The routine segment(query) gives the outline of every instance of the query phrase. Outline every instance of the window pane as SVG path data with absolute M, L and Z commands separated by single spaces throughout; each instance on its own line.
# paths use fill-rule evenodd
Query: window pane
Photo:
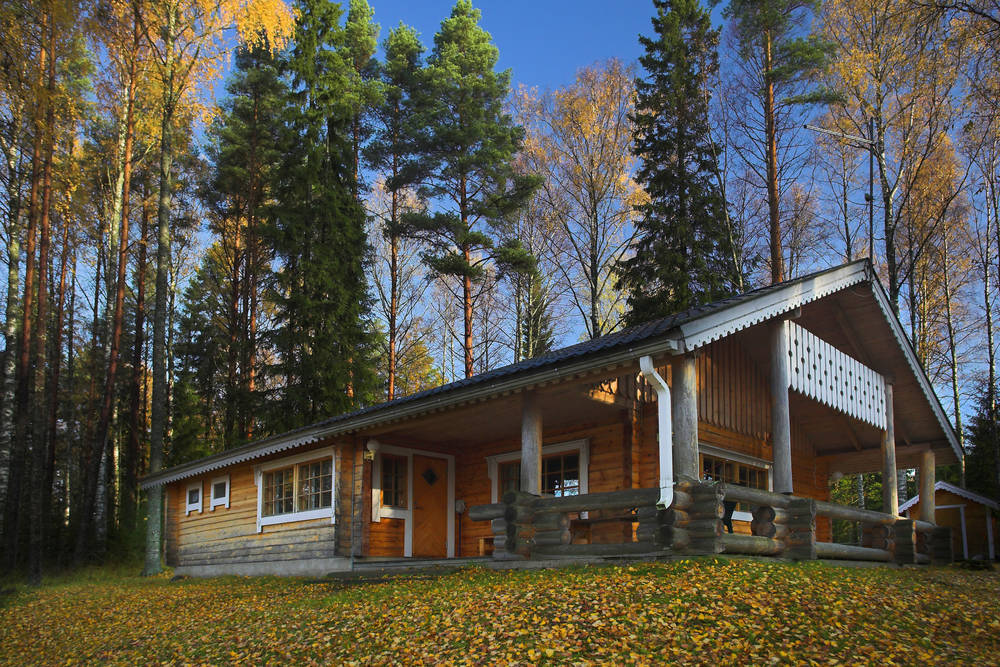
M 499 493 L 502 500 L 502 495 L 508 491 L 515 491 L 520 490 L 520 461 L 513 461 L 499 464 Z
M 294 468 L 287 468 L 264 474 L 264 483 L 262 516 L 271 516 L 293 512 L 293 484 Z
M 213 499 L 219 499 L 224 498 L 227 494 L 227 484 L 224 482 L 218 482 L 213 485 Z
M 542 459 L 542 493 L 558 497 L 576 495 L 580 494 L 579 456 L 578 452 L 554 455 Z
M 190 506 L 199 502 L 199 489 L 189 489 L 188 494 L 188 498 L 187 502 Z
M 407 459 L 403 457 L 383 455 L 382 460 L 382 504 L 385 506 L 407 508 L 407 489 L 406 485 Z
M 297 511 L 305 511 L 324 508 L 332 506 L 332 495 L 329 491 L 332 487 L 332 461 L 328 459 L 319 461 L 302 464 L 298 467 L 298 480 Z

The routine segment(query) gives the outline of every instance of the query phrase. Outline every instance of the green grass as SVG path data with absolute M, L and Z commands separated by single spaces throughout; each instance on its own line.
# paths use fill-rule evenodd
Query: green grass
M 226 577 L 210 580 L 146 578 L 107 569 L 64 575 L 35 590 L 20 585 L 0 606 L 0 664 L 290 662 L 294 664 L 474 663 L 479 664 L 687 663 L 698 664 L 998 664 L 1000 653 L 1000 574 L 947 568 L 861 569 L 752 560 L 698 560 L 627 565 L 504 572 L 473 568 L 437 577 L 354 584 L 333 580 Z

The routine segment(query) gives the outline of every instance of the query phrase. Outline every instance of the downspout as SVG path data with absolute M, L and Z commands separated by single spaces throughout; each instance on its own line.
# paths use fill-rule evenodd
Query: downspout
M 674 491 L 672 437 L 672 424 L 670 388 L 656 370 L 651 357 L 647 355 L 640 358 L 639 363 L 641 372 L 645 378 L 653 387 L 657 395 L 658 417 L 658 446 L 660 481 L 660 495 L 656 506 L 660 509 L 668 509 L 673 501 Z

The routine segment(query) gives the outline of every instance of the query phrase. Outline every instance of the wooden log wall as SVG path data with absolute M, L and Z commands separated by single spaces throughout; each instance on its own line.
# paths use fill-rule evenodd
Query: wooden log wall
M 323 443 L 285 452 L 257 461 L 242 463 L 169 484 L 166 490 L 166 518 L 165 547 L 167 563 L 172 566 L 219 565 L 328 558 L 349 554 L 350 544 L 351 489 L 353 474 L 350 455 L 352 450 L 349 444 L 344 444 L 337 450 L 335 483 L 337 523 L 333 524 L 328 518 L 263 526 L 261 533 L 256 530 L 257 491 L 253 471 L 254 465 L 330 445 Z M 209 509 L 211 480 L 227 473 L 230 477 L 230 506 Z M 197 482 L 202 486 L 202 513 L 192 512 L 185 516 L 185 499 L 188 485 Z

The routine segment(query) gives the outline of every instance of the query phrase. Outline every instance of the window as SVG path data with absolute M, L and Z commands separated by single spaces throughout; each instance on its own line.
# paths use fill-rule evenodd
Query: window
M 542 493 L 558 497 L 584 494 L 588 493 L 589 440 L 577 440 L 569 442 L 543 446 L 542 451 L 541 481 Z M 488 474 L 492 482 L 492 502 L 499 502 L 505 492 L 520 489 L 520 451 L 487 457 Z
M 210 508 L 213 512 L 216 506 L 224 506 L 229 509 L 230 483 L 229 475 L 213 478 L 211 486 L 211 497 Z
M 579 454 L 575 452 L 542 457 L 542 493 L 558 497 L 580 495 L 580 465 Z
M 334 474 L 333 447 L 317 452 L 312 452 L 264 464 L 257 468 L 258 504 L 258 532 L 263 525 L 330 517 L 334 518 Z
M 186 497 L 186 509 L 185 516 L 189 515 L 193 511 L 202 512 L 201 491 L 201 482 L 187 486 Z
M 383 454 L 381 464 L 381 481 L 382 505 L 388 507 L 407 508 L 407 459 L 403 457 Z
M 769 472 L 767 468 L 739 461 L 731 460 L 712 455 L 702 454 L 702 476 L 703 480 L 719 481 L 755 489 L 768 490 L 769 486 Z M 738 503 L 737 511 L 749 513 L 753 509 L 745 503 Z

